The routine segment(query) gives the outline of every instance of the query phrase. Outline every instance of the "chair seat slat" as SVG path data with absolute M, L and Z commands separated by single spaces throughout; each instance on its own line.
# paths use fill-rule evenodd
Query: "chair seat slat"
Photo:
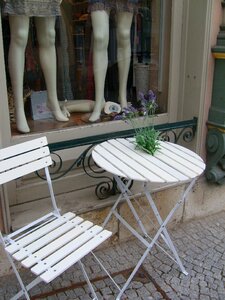
M 75 216 L 74 214 L 69 212 L 64 215 L 41 227 L 37 230 L 16 241 L 17 242 L 13 244 L 7 247 L 6 246 L 6 251 L 11 254 L 15 253 L 17 251 L 23 247 L 31 243 L 39 238 L 45 234 L 46 234 L 58 227 L 62 224 L 71 219 Z
M 34 273 L 34 274 L 39 275 L 41 274 L 49 268 L 57 263 L 68 255 L 70 254 L 81 246 L 83 245 L 94 236 L 102 231 L 102 227 L 96 225 L 91 228 L 76 238 L 72 240 L 64 246 L 57 251 L 56 251 L 45 259 L 41 261 L 30 270 Z
M 89 221 L 85 221 L 58 238 L 36 252 L 31 255 L 30 255 L 24 260 L 20 263 L 25 267 L 30 267 L 34 265 L 43 259 L 59 249 L 81 234 L 86 230 L 87 230 L 93 226 L 93 223 Z
M 112 232 L 105 230 L 100 233 L 90 240 L 88 242 L 61 261 L 53 267 L 40 276 L 41 279 L 47 283 L 51 282 L 53 280 L 61 274 L 75 263 L 82 259 L 83 257 L 92 251 L 103 242 L 111 236 Z
M 13 255 L 14 259 L 20 261 L 24 259 L 31 254 L 42 248 L 50 243 L 54 240 L 61 236 L 76 226 L 84 220 L 80 217 L 76 217 L 76 218 L 69 220 L 67 223 L 63 224 L 59 227 L 47 234 L 43 236 L 39 239 L 28 245 L 28 246 L 21 249 Z

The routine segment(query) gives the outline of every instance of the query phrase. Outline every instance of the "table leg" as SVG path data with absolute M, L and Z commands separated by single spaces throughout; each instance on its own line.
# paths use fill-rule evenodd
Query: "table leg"
M 121 192 L 126 201 L 138 224 L 145 237 L 149 236 L 142 222 L 133 205 L 131 201 L 130 202 L 130 197 L 132 194 L 128 188 L 128 185 L 125 185 L 118 176 L 114 176 L 114 177 Z M 129 195 L 130 193 L 130 196 Z
M 146 184 L 144 184 L 144 194 L 160 226 L 158 230 L 153 238 L 151 238 L 151 242 L 149 242 L 136 231 L 116 210 L 119 203 L 124 197 L 141 230 L 145 237 L 149 237 L 143 224 L 130 199 L 132 195 L 128 187 L 130 183 L 130 181 L 125 185 L 118 176 L 114 176 L 121 193 L 117 200 L 111 209 L 104 222 L 103 225 L 104 228 L 113 214 L 129 231 L 145 245 L 146 249 L 119 293 L 116 300 L 119 300 L 127 288 L 148 254 L 151 250 L 154 245 L 157 244 L 157 240 L 161 235 L 175 257 L 174 261 L 178 264 L 182 272 L 186 275 L 188 274 L 185 269 L 180 259 L 176 249 L 173 243 L 167 230 L 166 226 L 171 219 L 176 210 L 183 204 L 188 194 L 194 185 L 196 180 L 197 179 L 193 179 L 189 184 L 183 193 L 182 197 L 177 202 L 171 210 L 167 216 L 164 221 L 163 221 L 153 200 L 150 193 L 147 188 Z M 170 255 L 165 251 L 166 254 Z
M 183 274 L 184 273 L 185 275 L 189 275 L 188 274 L 183 265 L 180 259 L 176 249 L 174 245 L 166 228 L 165 226 L 162 231 L 164 235 L 163 238 L 166 243 L 172 252 L 175 258 L 175 260 L 179 266 Z M 147 188 L 146 184 L 144 184 L 144 192 L 149 203 L 160 226 L 162 226 L 163 222 L 163 221 L 155 204 L 148 189 Z M 180 206 L 185 200 L 187 196 L 187 195 L 195 183 L 196 179 L 192 180 L 184 192 L 181 198 L 177 203 Z M 179 207 L 175 207 L 170 211 L 174 212 Z
M 103 229 L 106 226 L 111 217 L 114 213 L 119 203 L 123 197 L 123 194 L 122 191 L 115 203 L 111 209 L 109 213 L 105 219 L 102 225 Z M 126 185 L 123 183 L 122 183 L 124 186 L 124 191 L 127 191 L 128 190 L 128 186 L 129 186 L 132 180 L 129 180 Z
M 144 253 L 136 265 L 131 274 L 122 288 L 116 299 L 116 300 L 120 300 L 120 299 L 124 292 L 127 288 L 132 280 L 134 276 L 142 264 L 148 254 L 149 253 L 161 234 L 163 233 L 165 234 L 166 232 L 166 238 L 168 233 L 166 229 L 166 226 L 170 220 L 174 213 L 183 202 L 184 202 L 187 195 L 193 186 L 195 182 L 195 180 L 193 180 L 188 186 L 184 192 L 181 198 L 175 205 L 171 211 L 169 213 L 164 221 L 163 222 L 160 216 L 160 223 L 161 221 L 160 227 L 151 242 L 148 246 Z M 181 263 L 180 267 L 182 272 L 187 275 L 188 274 Z M 170 238 L 169 237 L 169 241 L 170 239 L 172 246 L 173 244 Z M 175 250 L 177 257 L 179 257 L 176 251 L 177 250 Z

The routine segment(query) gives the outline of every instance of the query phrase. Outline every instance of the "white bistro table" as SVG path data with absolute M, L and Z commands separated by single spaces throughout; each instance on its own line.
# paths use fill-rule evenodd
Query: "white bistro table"
M 161 237 L 171 251 L 174 260 L 179 266 L 184 275 L 188 275 L 180 259 L 176 249 L 171 239 L 166 226 L 179 206 L 182 205 L 193 186 L 196 180 L 203 172 L 205 168 L 204 162 L 196 153 L 176 144 L 160 141 L 160 148 L 153 156 L 135 148 L 134 139 L 119 138 L 106 141 L 94 147 L 92 152 L 92 156 L 97 165 L 103 169 L 113 174 L 121 193 L 110 211 L 103 224 L 104 228 L 113 214 L 136 238 L 137 238 L 143 243 L 146 249 L 127 280 L 116 299 L 120 299 L 123 293 L 127 288 L 133 277 L 154 245 L 157 244 L 157 240 Z M 161 217 L 147 185 L 149 182 L 154 183 L 188 183 L 181 197 L 177 201 L 164 220 Z M 150 237 L 142 221 L 141 217 L 130 199 L 133 196 L 129 188 L 131 181 L 138 181 L 142 182 L 142 191 L 155 216 L 159 225 L 154 236 Z M 117 206 L 122 200 L 126 201 L 131 211 L 137 222 L 139 231 L 141 230 L 141 234 L 132 226 L 118 213 Z M 123 178 L 127 179 L 124 183 Z M 170 257 L 172 256 L 166 252 Z

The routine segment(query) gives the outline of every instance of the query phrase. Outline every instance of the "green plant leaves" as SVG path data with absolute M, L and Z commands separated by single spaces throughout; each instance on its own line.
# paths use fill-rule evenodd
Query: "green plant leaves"
M 152 155 L 154 155 L 157 150 L 160 149 L 160 140 L 159 138 L 160 132 L 155 130 L 154 127 L 148 127 L 144 128 L 141 128 L 137 130 L 136 129 L 135 140 L 136 147 Z

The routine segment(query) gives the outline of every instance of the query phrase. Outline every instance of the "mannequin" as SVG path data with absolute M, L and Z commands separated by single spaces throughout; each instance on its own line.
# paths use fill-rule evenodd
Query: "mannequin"
M 29 31 L 29 25 L 30 17 L 34 15 L 35 24 L 37 32 L 37 36 L 39 45 L 39 50 L 40 62 L 43 72 L 47 89 L 48 101 L 48 106 L 52 112 L 56 120 L 64 122 L 68 121 L 68 117 L 62 112 L 57 98 L 56 79 L 56 61 L 55 38 L 55 17 L 60 14 L 60 0 L 49 0 L 41 2 L 33 0 L 24 0 L 24 5 L 15 0 L 6 0 L 4 12 L 9 15 L 9 19 L 11 38 L 9 52 L 9 70 L 14 97 L 16 112 L 16 122 L 18 131 L 25 133 L 30 131 L 25 115 L 23 97 L 23 81 L 25 58 L 25 49 L 27 44 Z
M 108 63 L 108 56 L 107 51 L 109 40 L 109 14 L 112 9 L 116 9 L 117 37 L 117 55 L 119 79 L 119 96 L 118 100 L 122 108 L 127 107 L 127 82 L 130 64 L 131 55 L 130 32 L 135 6 L 138 1 L 134 0 L 127 1 L 123 0 L 97 1 L 93 0 L 89 0 L 89 11 L 91 11 L 91 18 L 92 22 L 94 43 L 93 44 L 93 67 L 95 86 L 95 104 L 94 109 L 89 119 L 90 122 L 95 122 L 100 118 L 101 111 L 105 104 L 104 91 L 105 81 Z

